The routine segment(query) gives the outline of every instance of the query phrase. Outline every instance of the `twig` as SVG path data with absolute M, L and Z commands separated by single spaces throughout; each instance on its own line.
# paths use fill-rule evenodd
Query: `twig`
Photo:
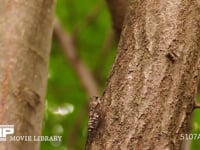
M 73 37 L 74 37 L 76 38 L 80 33 L 81 32 L 85 29 L 86 26 L 93 22 L 100 13 L 102 11 L 103 5 L 101 1 L 100 3 L 99 3 L 95 6 L 93 8 L 83 19 L 82 23 L 81 21 L 77 26 L 76 25 L 74 30 L 73 33 Z
M 86 91 L 88 97 L 92 97 L 98 95 L 99 93 L 98 85 L 97 84 L 93 76 L 87 67 L 78 56 L 77 53 L 77 49 L 74 43 L 74 39 L 69 33 L 65 32 L 57 20 L 55 21 L 54 34 L 61 46 L 63 51 L 64 51 L 66 57 L 69 61 L 73 67 L 80 79 L 82 85 Z M 88 105 L 84 105 L 82 110 L 80 110 L 80 114 L 78 118 L 77 117 L 74 123 L 75 129 L 74 127 L 69 136 L 70 141 L 69 139 L 68 145 L 69 147 L 73 147 L 75 142 L 77 138 L 77 132 L 79 131 L 80 127 L 80 125 L 84 117 L 82 116 L 86 116 L 86 112 L 88 112 Z
M 127 8 L 129 3 L 127 2 L 129 1 L 123 0 L 106 0 L 108 5 L 108 7 L 110 11 L 112 19 L 114 29 L 115 29 L 117 37 L 118 37 L 119 40 L 120 36 L 122 29 L 123 24 L 126 13 Z
M 69 61 L 75 70 L 81 81 L 82 85 L 85 89 L 89 97 L 94 97 L 92 96 L 98 95 L 99 91 L 98 89 L 98 85 L 95 80 L 93 76 L 88 68 L 77 55 L 77 50 L 74 44 L 73 38 L 71 37 L 69 33 L 65 32 L 57 20 L 55 22 L 54 32 L 55 36 L 60 44 L 64 52 L 66 57 Z
M 102 74 L 102 69 L 105 68 L 107 57 L 108 59 L 109 53 L 112 51 L 109 51 L 113 48 L 115 41 L 116 43 L 116 39 L 115 32 L 111 29 L 108 33 L 108 34 L 105 39 L 101 52 L 100 56 L 99 56 L 95 69 L 95 75 L 99 84 L 100 85 Z

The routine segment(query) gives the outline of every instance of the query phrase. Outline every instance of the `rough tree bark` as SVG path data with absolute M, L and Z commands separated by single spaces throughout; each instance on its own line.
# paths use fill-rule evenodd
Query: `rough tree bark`
M 0 0 L 0 124 L 13 125 L 15 126 L 15 135 L 41 135 L 43 112 L 48 70 L 48 63 L 52 33 L 53 28 L 54 8 L 54 0 L 33 0 L 29 1 L 25 0 Z M 8 142 L 0 142 L 0 150 L 39 150 L 39 142 Z
M 93 133 L 87 145 L 88 149 L 95 150 L 125 149 L 136 150 L 180 150 L 184 143 L 180 138 L 180 134 L 189 132 L 189 123 L 190 117 L 194 108 L 194 101 L 197 90 L 197 87 L 200 75 L 200 44 L 200 6 L 196 0 L 185 1 L 179 0 L 159 0 L 155 1 L 145 0 L 131 0 L 129 9 L 126 16 L 123 30 L 118 48 L 118 52 L 111 72 L 103 95 L 101 98 L 100 111 L 101 120 L 100 123 Z

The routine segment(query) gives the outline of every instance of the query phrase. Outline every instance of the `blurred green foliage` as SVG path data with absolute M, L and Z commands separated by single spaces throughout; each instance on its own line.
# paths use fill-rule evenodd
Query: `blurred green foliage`
M 199 118 L 200 114 L 200 110 L 198 109 L 194 111 L 194 115 L 192 120 L 193 124 L 192 122 L 193 128 L 193 132 L 191 133 L 198 134 L 200 138 L 200 117 Z M 195 139 L 197 140 L 192 140 L 191 143 L 191 150 L 199 150 L 200 148 L 200 139 Z M 200 95 L 198 95 L 198 102 L 200 102 Z
M 47 96 L 43 126 L 43 135 L 49 136 L 58 135 L 62 135 L 62 143 L 41 142 L 41 150 L 83 150 L 85 145 L 86 138 L 88 114 L 85 109 L 88 104 L 88 96 L 81 84 L 79 78 L 68 60 L 65 56 L 57 40 L 54 37 L 52 43 L 52 48 L 49 67 L 49 75 Z M 101 58 L 103 46 L 112 28 L 109 14 L 105 2 L 98 0 L 89 1 L 73 0 L 58 0 L 56 7 L 56 15 L 65 30 L 74 36 L 77 49 L 79 55 L 82 60 L 88 67 L 94 75 L 98 75 L 99 71 L 101 76 L 98 76 L 100 83 L 100 88 L 102 89 L 104 85 L 113 61 L 116 47 L 115 45 L 110 49 L 106 60 Z M 97 68 L 100 60 L 104 62 L 103 68 Z
M 79 78 L 70 63 L 64 55 L 58 43 L 55 38 L 53 38 L 52 45 L 52 50 L 50 59 L 48 89 L 47 93 L 43 127 L 43 135 L 62 135 L 62 142 L 60 143 L 41 142 L 41 150 L 83 150 L 84 148 L 86 137 L 88 115 L 85 109 L 88 102 L 88 96 L 81 84 Z M 109 49 L 106 59 L 102 58 L 102 52 L 105 42 L 111 31 L 111 20 L 105 2 L 98 0 L 89 1 L 73 0 L 57 0 L 56 10 L 56 14 L 59 20 L 67 32 L 71 33 L 74 37 L 76 41 L 75 42 L 80 57 L 100 82 L 99 85 L 101 89 L 103 89 L 116 52 L 116 45 Z M 193 133 L 200 133 L 200 113 L 200 109 L 194 112 L 193 125 Z M 200 149 L 200 140 L 192 140 L 192 150 L 196 150 Z M 103 68 L 99 68 L 99 66 L 102 62 L 104 63 Z

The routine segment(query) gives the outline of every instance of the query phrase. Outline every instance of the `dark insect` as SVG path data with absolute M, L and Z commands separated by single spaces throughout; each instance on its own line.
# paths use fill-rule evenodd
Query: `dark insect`
M 86 150 L 88 150 L 92 142 L 93 137 L 94 137 L 97 132 L 96 132 L 99 127 L 101 122 L 102 122 L 101 105 L 101 99 L 99 97 L 95 97 L 90 100 L 89 108 L 90 106 L 89 119 L 88 124 L 88 128 L 87 143 Z
M 169 51 L 171 52 L 167 53 L 166 57 L 172 61 L 173 63 L 178 60 L 178 56 L 179 57 L 174 51 Z
M 90 134 L 93 130 L 97 129 L 100 121 L 100 114 L 97 112 L 90 111 L 89 119 L 88 124 L 88 131 Z
M 90 111 L 89 115 L 88 128 L 88 133 L 89 135 L 93 133 L 98 127 L 100 123 L 101 118 L 100 111 L 100 99 L 97 97 L 96 97 L 92 99 L 90 103 Z

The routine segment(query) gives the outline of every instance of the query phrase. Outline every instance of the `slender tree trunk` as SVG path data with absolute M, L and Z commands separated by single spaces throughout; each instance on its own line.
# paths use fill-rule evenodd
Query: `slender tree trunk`
M 196 0 L 185 1 L 179 0 L 159 0 L 155 1 L 143 0 L 131 0 L 130 7 L 127 13 L 118 49 L 118 52 L 103 95 L 101 99 L 100 110 L 100 123 L 93 133 L 87 145 L 88 149 L 95 150 L 125 149 L 132 150 L 180 150 L 184 142 L 182 142 L 180 134 L 189 132 L 190 131 L 188 122 L 192 113 L 194 106 L 194 101 L 197 90 L 197 87 L 200 75 L 199 69 L 200 65 L 200 48 L 199 44 L 200 40 L 200 7 Z
M 110 10 L 113 23 L 113 26 L 116 32 L 117 37 L 119 38 L 121 33 L 122 27 L 124 20 L 128 4 L 128 0 L 107 0 L 107 2 L 109 9 Z
M 54 9 L 54 0 L 29 0 L 31 1 L 23 0 L 0 0 L 0 124 L 13 125 L 15 126 L 15 136 L 20 135 L 41 135 L 42 122 L 46 87 L 47 82 L 48 64 L 53 25 Z M 6 142 L 0 142 L 0 150 L 39 150 L 39 142 L 9 142 L 9 140 Z

